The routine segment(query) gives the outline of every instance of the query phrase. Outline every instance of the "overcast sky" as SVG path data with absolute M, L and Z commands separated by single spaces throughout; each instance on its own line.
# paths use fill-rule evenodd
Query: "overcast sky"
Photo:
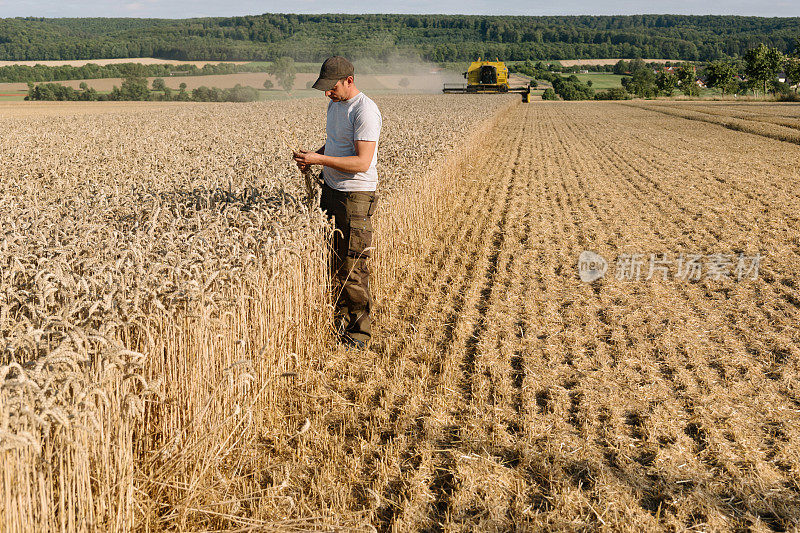
M 709 0 L 705 1 L 673 0 L 650 1 L 632 0 L 611 0 L 601 3 L 585 0 L 572 0 L 537 2 L 526 2 L 503 0 L 440 0 L 436 2 L 413 0 L 401 4 L 392 0 L 351 0 L 346 4 L 317 0 L 295 0 L 290 2 L 269 0 L 246 0 L 228 3 L 215 0 L 123 0 L 116 2 L 85 0 L 0 0 L 0 17 L 36 16 L 41 17 L 135 17 L 180 18 L 289 12 L 302 13 L 421 13 L 508 15 L 640 14 L 645 13 L 692 14 L 717 14 L 750 15 L 771 17 L 800 16 L 800 2 L 784 0 L 768 1 L 737 0 L 733 1 Z

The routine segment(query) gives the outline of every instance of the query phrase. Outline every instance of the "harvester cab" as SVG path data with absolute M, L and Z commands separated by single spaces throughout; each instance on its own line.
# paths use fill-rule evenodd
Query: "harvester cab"
M 509 82 L 509 72 L 505 64 L 497 59 L 493 61 L 479 59 L 471 63 L 467 71 L 462 74 L 466 80 L 466 84 L 458 83 L 445 83 L 443 87 L 443 93 L 504 93 L 513 92 L 522 94 L 523 102 L 530 102 L 530 85 L 518 86 L 511 86 Z
M 490 65 L 483 65 L 480 67 L 479 76 L 480 84 L 484 86 L 498 84 L 498 76 L 497 67 Z M 503 85 L 500 85 L 501 90 L 502 89 Z

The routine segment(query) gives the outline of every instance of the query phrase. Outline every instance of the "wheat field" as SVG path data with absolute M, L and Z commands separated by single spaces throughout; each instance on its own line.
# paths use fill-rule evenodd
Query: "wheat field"
M 2 120 L 14 139 L 0 148 L 4 160 L 0 321 L 4 344 L 0 405 L 4 471 L 0 494 L 3 530 L 117 530 L 212 526 L 242 515 L 248 520 L 282 520 L 289 512 L 280 490 L 266 482 L 268 456 L 260 452 L 265 439 L 298 431 L 297 403 L 305 391 L 302 384 L 327 349 L 330 310 L 325 266 L 330 228 L 318 211 L 308 212 L 288 145 L 318 147 L 324 138 L 324 100 L 316 99 L 281 104 L 158 106 L 147 104 L 106 107 L 62 104 L 30 107 L 28 116 L 16 109 Z M 381 165 L 384 192 L 436 164 L 487 109 L 508 104 L 507 99 L 447 99 L 457 113 L 442 106 L 439 98 L 397 97 L 380 100 L 385 119 Z
M 379 148 L 380 204 L 376 219 L 375 289 L 378 305 L 375 343 L 369 352 L 332 347 L 325 261 L 330 227 L 320 213 L 309 209 L 286 145 L 317 146 L 325 136 L 323 100 L 237 105 L 33 105 L 0 115 L 12 138 L 0 148 L 3 172 L 0 325 L 4 343 L 0 396 L 0 520 L 7 531 L 45 530 L 494 531 L 525 530 L 600 531 L 786 531 L 800 525 L 800 292 L 795 279 L 800 248 L 800 150 L 793 138 L 800 112 L 790 105 L 666 102 L 518 102 L 516 96 L 378 96 L 385 123 Z M 608 259 L 608 273 L 590 284 L 581 280 L 578 261 L 588 249 Z M 702 258 L 701 270 L 679 272 L 687 257 Z

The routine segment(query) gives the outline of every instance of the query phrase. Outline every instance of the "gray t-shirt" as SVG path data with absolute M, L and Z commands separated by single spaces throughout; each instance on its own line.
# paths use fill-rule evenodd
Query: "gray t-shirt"
M 376 168 L 378 148 L 377 144 L 382 124 L 382 116 L 376 104 L 362 92 L 345 101 L 339 102 L 330 101 L 327 109 L 326 138 L 324 154 L 328 156 L 343 157 L 356 155 L 355 148 L 355 140 L 376 141 L 376 147 L 370 167 L 366 172 L 352 173 L 341 172 L 329 167 L 323 167 L 323 177 L 328 186 L 337 190 L 351 192 L 376 190 L 378 177 Z

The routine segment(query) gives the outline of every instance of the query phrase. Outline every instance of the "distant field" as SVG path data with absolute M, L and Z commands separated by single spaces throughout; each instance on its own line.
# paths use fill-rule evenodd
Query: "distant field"
M 120 115 L 143 115 L 148 113 L 163 112 L 173 108 L 187 107 L 187 102 L 159 102 L 151 101 L 133 102 L 129 101 L 91 102 L 59 102 L 41 101 L 17 103 L 17 102 L 0 101 L 0 119 L 15 118 L 28 119 L 32 117 L 52 117 L 59 120 L 66 115 L 74 119 L 90 116 L 113 114 Z
M 453 81 L 448 73 L 438 73 L 425 75 L 368 75 L 356 76 L 358 87 L 365 91 L 381 93 L 390 92 L 414 92 L 435 93 L 440 92 L 443 83 Z M 178 90 L 180 84 L 185 82 L 189 91 L 202 86 L 224 88 L 231 88 L 238 84 L 262 89 L 264 81 L 268 78 L 272 80 L 276 90 L 262 92 L 267 100 L 286 98 L 284 91 L 280 90 L 276 78 L 264 73 L 240 73 L 236 74 L 197 76 L 179 76 L 163 78 L 167 86 L 174 90 Z M 86 82 L 88 86 L 102 92 L 111 91 L 114 86 L 121 86 L 122 78 L 108 78 L 104 79 L 75 80 L 55 82 L 78 89 L 82 82 Z M 27 83 L 0 83 L 0 95 L 0 99 L 17 100 L 22 99 L 27 93 Z M 318 74 L 306 73 L 297 73 L 293 92 L 305 92 L 307 83 L 316 80 Z M 404 77 L 409 82 L 407 87 L 401 87 L 400 82 Z M 152 84 L 154 77 L 148 77 L 148 83 Z M 308 91 L 309 96 L 319 93 Z
M 79 67 L 88 64 L 94 64 L 102 66 L 127 63 L 138 63 L 146 65 L 159 64 L 186 65 L 184 64 L 194 65 L 200 68 L 206 65 L 229 64 L 265 67 L 272 63 L 268 61 L 196 61 L 149 58 L 121 58 L 113 59 L 74 60 L 68 61 L 45 60 L 23 61 L 0 61 L 0 67 L 14 65 L 30 66 L 41 65 L 52 67 L 61 66 L 68 66 Z M 426 73 L 432 69 L 440 69 L 437 65 L 427 62 L 380 62 L 365 60 L 354 61 L 356 75 L 363 73 L 410 74 L 417 75 Z M 319 73 L 320 62 L 294 62 L 296 72 Z M 458 62 L 453 68 L 460 73 L 463 69 L 463 62 Z
M 191 64 L 200 67 L 209 64 L 229 63 L 238 64 L 243 64 L 248 63 L 243 61 L 192 61 L 170 60 L 151 58 L 120 58 L 116 59 L 101 59 L 60 61 L 52 60 L 30 61 L 0 61 L 0 66 L 20 65 L 27 66 L 33 66 L 39 64 L 49 66 L 68 66 L 79 67 L 88 64 L 106 65 L 128 63 L 155 64 Z
M 565 67 L 580 65 L 611 65 L 615 64 L 622 59 L 626 61 L 631 61 L 633 58 L 613 58 L 611 59 L 585 59 L 563 60 L 555 60 L 543 61 L 547 63 L 558 63 Z M 681 62 L 677 60 L 661 59 L 642 59 L 646 62 L 656 62 L 663 63 L 668 61 Z
M 575 74 L 575 76 L 579 78 L 581 82 L 585 83 L 590 80 L 592 81 L 592 87 L 595 89 L 606 89 L 616 87 L 621 87 L 621 80 L 623 76 L 614 74 L 604 73 L 590 73 L 588 74 Z

